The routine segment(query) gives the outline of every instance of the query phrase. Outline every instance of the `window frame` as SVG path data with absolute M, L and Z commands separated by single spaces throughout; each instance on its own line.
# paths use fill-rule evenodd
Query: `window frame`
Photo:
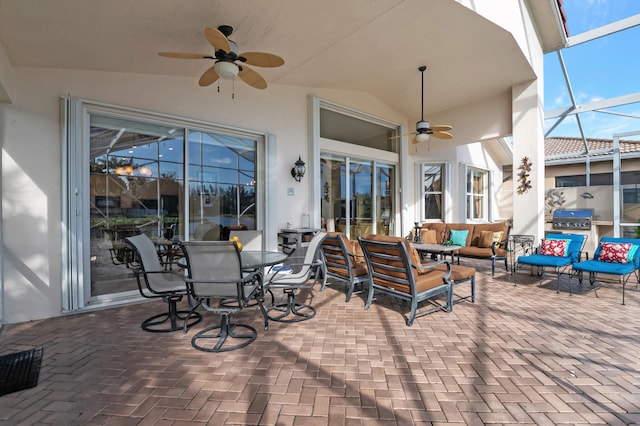
M 417 199 L 419 200 L 418 206 L 419 210 L 416 216 L 421 222 L 446 222 L 450 203 L 449 201 L 450 187 L 450 163 L 446 161 L 431 161 L 418 163 L 418 168 L 416 188 L 418 189 Z M 426 191 L 424 187 L 424 178 L 426 170 L 432 167 L 440 167 L 440 171 L 442 184 L 440 191 Z M 442 205 L 440 209 L 441 213 L 441 218 L 427 218 L 425 212 L 426 207 L 425 198 L 428 194 L 440 194 Z
M 490 189 L 491 185 L 491 174 L 490 170 L 474 166 L 469 165 L 465 167 L 464 192 L 464 217 L 467 222 L 490 222 L 491 220 L 490 208 L 491 198 L 491 193 Z M 475 197 L 479 197 L 482 202 L 480 215 L 476 217 L 473 217 L 469 208 Z M 478 175 L 482 177 L 482 192 L 480 193 L 473 192 L 473 182 L 469 180 Z

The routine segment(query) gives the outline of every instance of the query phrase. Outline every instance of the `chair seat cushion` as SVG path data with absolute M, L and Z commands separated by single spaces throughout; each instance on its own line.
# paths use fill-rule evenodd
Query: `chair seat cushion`
M 446 284 L 443 280 L 444 272 L 435 269 L 423 274 L 417 276 L 416 283 L 416 288 L 417 294 L 437 287 Z
M 572 263 L 572 259 L 569 257 L 551 256 L 547 256 L 539 254 L 533 254 L 535 255 L 523 256 L 518 257 L 518 263 L 523 264 L 527 264 L 531 265 L 540 266 L 559 267 L 568 265 Z
M 634 263 L 628 263 L 624 264 L 618 263 L 603 262 L 595 260 L 588 260 L 581 262 L 573 263 L 573 269 L 578 271 L 602 273 L 621 275 L 625 275 L 632 272 L 635 268 Z
M 454 281 L 459 281 L 466 280 L 470 278 L 476 274 L 476 268 L 460 265 L 451 265 L 451 270 L 450 279 Z M 445 264 L 441 264 L 434 267 L 434 269 L 444 272 L 446 272 L 447 268 Z

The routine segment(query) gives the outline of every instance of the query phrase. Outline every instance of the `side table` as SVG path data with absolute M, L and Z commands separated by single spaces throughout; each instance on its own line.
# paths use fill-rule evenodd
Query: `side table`
M 509 236 L 508 249 L 511 266 L 511 274 L 513 274 L 515 269 L 515 262 L 519 255 L 528 255 L 533 252 L 535 239 L 533 235 L 523 234 L 513 234 Z

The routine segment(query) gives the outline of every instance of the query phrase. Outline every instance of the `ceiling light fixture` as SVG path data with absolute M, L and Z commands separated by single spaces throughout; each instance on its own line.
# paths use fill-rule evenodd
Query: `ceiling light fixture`
M 236 77 L 239 71 L 239 66 L 232 62 L 223 60 L 215 61 L 214 69 L 219 76 L 225 79 L 232 79 Z

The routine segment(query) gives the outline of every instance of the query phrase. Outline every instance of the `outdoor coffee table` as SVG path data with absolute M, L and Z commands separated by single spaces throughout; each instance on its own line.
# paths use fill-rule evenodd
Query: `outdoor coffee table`
M 410 243 L 411 247 L 416 249 L 420 254 L 425 253 L 431 254 L 436 256 L 440 256 L 441 259 L 446 259 L 446 256 L 450 254 L 452 264 L 454 261 L 454 252 L 462 247 L 461 246 L 455 245 L 432 244 L 418 243 L 414 243 Z

